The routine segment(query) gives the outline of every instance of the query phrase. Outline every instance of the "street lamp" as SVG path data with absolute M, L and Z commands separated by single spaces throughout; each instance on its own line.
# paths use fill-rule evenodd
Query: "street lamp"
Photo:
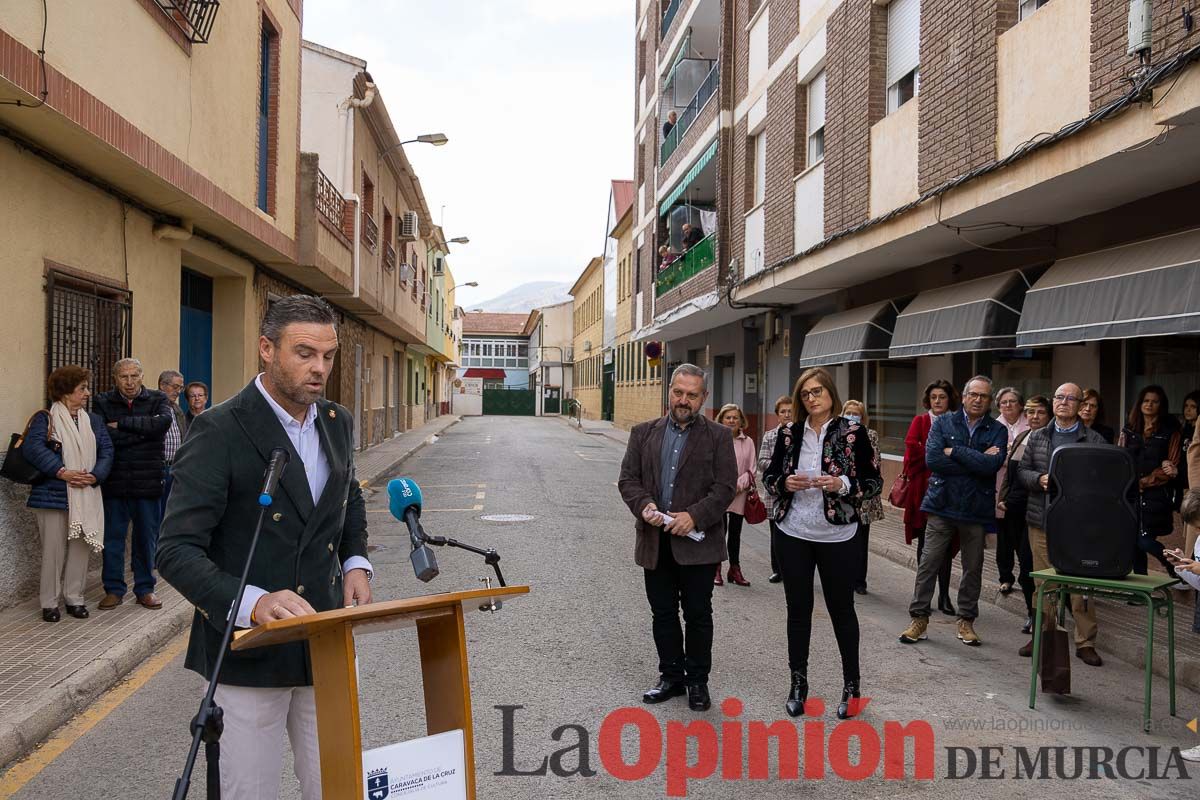
M 469 238 L 464 236 L 462 237 L 458 237 L 448 240 L 446 244 L 469 244 Z
M 460 287 L 465 286 L 475 288 L 477 288 L 479 284 L 474 281 L 455 285 L 451 289 L 451 291 Z
M 448 143 L 448 137 L 443 133 L 438 133 L 424 134 L 412 139 L 402 141 L 385 149 L 379 153 L 377 161 L 382 161 L 383 157 L 394 150 L 399 148 L 406 144 L 413 143 L 424 143 L 439 147 Z

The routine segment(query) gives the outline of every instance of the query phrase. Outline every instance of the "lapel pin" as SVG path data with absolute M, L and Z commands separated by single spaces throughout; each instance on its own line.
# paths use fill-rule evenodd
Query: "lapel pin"
M 336 418 L 336 411 L 332 408 L 328 411 L 328 415 L 331 419 Z

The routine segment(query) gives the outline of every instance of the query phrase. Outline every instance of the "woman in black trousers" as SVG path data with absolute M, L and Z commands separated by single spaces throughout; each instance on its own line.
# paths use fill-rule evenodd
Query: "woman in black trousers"
M 854 583 L 859 563 L 854 538 L 860 524 L 859 505 L 882 491 L 879 461 L 864 427 L 834 414 L 843 407 L 829 372 L 819 368 L 806 370 L 796 383 L 793 398 L 796 420 L 780 430 L 764 482 L 769 493 L 777 498 L 774 512 L 776 549 L 785 587 L 791 686 L 784 709 L 793 718 L 803 713 L 808 691 L 807 674 L 813 610 L 814 571 L 819 572 L 826 606 L 831 619 L 841 658 L 844 684 L 838 715 L 841 720 L 857 714 L 861 688 L 859 657 L 859 627 L 854 605 Z

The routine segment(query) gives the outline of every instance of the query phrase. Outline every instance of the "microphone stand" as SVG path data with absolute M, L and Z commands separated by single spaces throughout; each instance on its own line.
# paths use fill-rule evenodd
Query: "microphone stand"
M 450 538 L 438 536 L 429 536 L 422 531 L 422 538 L 426 543 L 437 546 L 449 546 L 465 550 L 483 556 L 485 563 L 494 568 L 500 587 L 507 586 L 499 566 L 500 556 L 495 549 L 482 549 Z
M 213 702 L 222 665 L 233 635 L 238 610 L 241 605 L 248 580 L 251 564 L 270 503 L 263 504 L 260 497 L 260 513 L 253 534 L 241 576 L 235 600 L 229 612 L 208 689 L 197 714 L 190 723 L 193 737 L 183 773 L 176 781 L 172 800 L 184 800 L 188 794 L 191 778 L 201 742 L 205 743 L 206 765 L 206 800 L 220 800 L 220 738 L 223 731 L 223 710 Z M 269 500 L 271 495 L 262 495 Z

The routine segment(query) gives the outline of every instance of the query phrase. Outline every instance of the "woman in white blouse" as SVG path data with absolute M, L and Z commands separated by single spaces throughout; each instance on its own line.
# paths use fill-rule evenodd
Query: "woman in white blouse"
M 764 475 L 765 488 L 775 497 L 776 549 L 782 573 L 787 605 L 788 644 L 791 686 L 785 708 L 790 717 L 802 714 L 808 691 L 807 673 L 813 609 L 814 571 L 819 572 L 822 590 L 841 656 L 844 686 L 837 716 L 842 720 L 857 714 L 860 692 L 859 633 L 853 591 L 859 561 L 854 539 L 860 523 L 860 505 L 882 492 L 878 455 L 862 425 L 835 414 L 843 407 L 830 373 L 818 368 L 805 371 L 795 385 L 793 398 L 796 420 L 780 430 L 771 462 Z

